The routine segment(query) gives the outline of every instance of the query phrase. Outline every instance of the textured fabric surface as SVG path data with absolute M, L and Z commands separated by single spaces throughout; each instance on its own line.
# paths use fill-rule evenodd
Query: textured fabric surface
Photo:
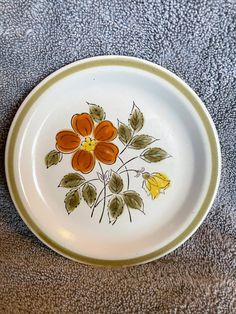
M 211 0 L 142 0 L 109 0 L 67 0 L 0 0 L 0 149 L 0 313 L 235 313 L 236 309 L 236 228 L 236 153 L 236 5 L 235 1 Z M 128 268 L 107 269 L 81 265 L 61 257 L 42 244 L 26 227 L 15 210 L 7 189 L 4 172 L 4 151 L 7 134 L 12 120 L 22 101 L 35 85 L 49 74 L 70 62 L 87 57 L 105 54 L 118 54 L 140 57 L 161 65 L 172 71 L 187 82 L 198 94 L 205 103 L 216 125 L 220 139 L 222 151 L 222 177 L 219 192 L 212 208 L 205 221 L 195 234 L 181 247 L 164 258 L 145 265 Z

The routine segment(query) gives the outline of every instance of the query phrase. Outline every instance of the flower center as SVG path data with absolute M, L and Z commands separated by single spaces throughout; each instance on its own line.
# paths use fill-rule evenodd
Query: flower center
M 95 148 L 96 143 L 95 139 L 89 138 L 91 137 L 86 137 L 84 141 L 81 144 L 81 149 L 84 150 L 88 151 L 89 152 L 93 151 Z

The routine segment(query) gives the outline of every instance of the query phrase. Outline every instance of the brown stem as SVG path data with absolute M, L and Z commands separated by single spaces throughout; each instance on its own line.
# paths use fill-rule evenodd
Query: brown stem
M 139 158 L 139 156 L 135 156 L 137 157 L 134 157 L 130 159 L 120 166 L 116 171 L 117 172 L 121 169 L 127 164 L 132 161 L 138 158 Z
M 101 181 L 98 179 L 92 179 L 87 181 L 86 181 L 82 183 L 79 187 L 81 187 L 86 184 L 94 181 L 99 181 L 97 180 Z
M 103 182 L 104 184 L 104 189 L 103 187 L 104 192 L 104 196 L 103 200 L 104 198 L 103 208 L 99 222 L 100 223 L 101 223 L 105 209 L 106 201 L 106 185 L 105 178 Z M 104 172 L 102 167 L 100 163 L 99 164 L 103 178 L 104 178 Z
M 100 200 L 98 200 L 100 201 L 96 203 L 95 207 L 96 207 L 105 199 L 103 198 Z M 107 198 L 113 196 L 113 194 L 110 194 L 105 197 Z
M 136 172 L 137 174 L 138 170 L 132 169 L 127 169 L 126 167 L 126 169 L 118 173 L 121 174 L 127 172 Z
M 132 223 L 132 219 L 130 209 L 127 205 L 130 221 L 130 223 Z
M 126 166 L 124 165 L 124 161 L 119 157 L 118 157 L 120 161 L 121 161 L 124 166 L 126 170 L 127 178 L 127 190 L 129 190 L 130 179 L 128 171 Z
M 91 213 L 91 217 L 93 217 L 94 211 L 97 205 L 97 203 L 101 195 L 104 190 L 104 187 L 100 192 L 93 206 L 92 212 Z

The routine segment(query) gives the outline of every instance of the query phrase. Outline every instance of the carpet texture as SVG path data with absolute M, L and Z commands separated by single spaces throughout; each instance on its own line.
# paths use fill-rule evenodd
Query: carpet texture
M 236 2 L 219 0 L 146 0 L 140 1 L 106 0 L 52 0 L 0 0 L 0 147 L 1 151 L 0 160 L 0 313 L 175 313 L 236 313 L 236 169 L 235 165 L 236 159 L 235 149 L 236 145 Z M 6 184 L 4 172 L 4 151 L 7 134 L 12 120 L 20 104 L 33 87 L 49 74 L 70 62 L 87 57 L 107 54 L 129 55 L 143 58 L 161 65 L 172 71 L 187 82 L 198 94 L 206 105 L 216 125 L 220 139 L 222 151 L 222 177 L 219 192 L 212 208 L 205 221 L 195 234 L 181 247 L 164 258 L 145 265 L 128 268 L 107 269 L 81 265 L 61 257 L 42 244 L 27 228 L 18 215 L 10 198 Z

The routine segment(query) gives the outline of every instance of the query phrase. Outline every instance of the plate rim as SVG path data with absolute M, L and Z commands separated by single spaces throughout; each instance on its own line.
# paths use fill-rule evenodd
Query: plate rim
M 40 240 L 54 251 L 70 259 L 86 264 L 102 266 L 131 266 L 149 262 L 159 258 L 173 251 L 189 239 L 202 223 L 210 209 L 216 196 L 219 185 L 221 169 L 221 154 L 218 136 L 214 123 L 206 107 L 194 91 L 181 79 L 173 73 L 159 65 L 153 63 L 136 57 L 111 55 L 100 56 L 82 59 L 69 64 L 53 72 L 34 87 L 19 107 L 11 124 L 7 139 L 5 151 L 5 171 L 8 188 L 13 202 L 20 216 L 28 227 L 36 236 Z M 170 242 L 157 250 L 147 254 L 134 258 L 113 260 L 105 259 L 101 259 L 85 256 L 72 251 L 61 245 L 47 236 L 37 225 L 30 216 L 23 204 L 15 180 L 14 169 L 13 165 L 14 157 L 15 144 L 18 132 L 27 113 L 39 96 L 48 88 L 61 79 L 73 73 L 100 66 L 122 66 L 140 69 L 157 76 L 167 81 L 186 97 L 199 115 L 207 133 L 211 152 L 211 177 L 209 186 L 203 202 L 192 221 L 183 232 Z

